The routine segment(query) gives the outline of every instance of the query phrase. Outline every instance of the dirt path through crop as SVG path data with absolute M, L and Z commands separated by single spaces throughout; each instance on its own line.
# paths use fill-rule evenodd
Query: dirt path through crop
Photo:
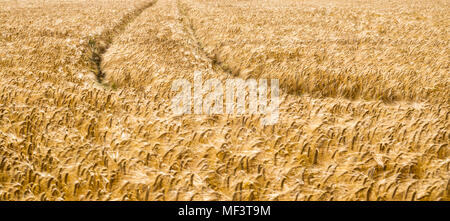
M 114 37 L 118 35 L 124 31 L 127 25 L 134 21 L 138 16 L 142 14 L 143 11 L 152 6 L 158 1 L 156 0 L 151 0 L 151 1 L 143 5 L 130 13 L 126 15 L 113 27 L 102 32 L 101 34 L 89 39 L 88 43 L 90 48 L 90 56 L 92 61 L 94 65 L 94 72 L 99 83 L 102 83 L 105 75 L 101 67 L 102 60 L 102 56 L 109 48 L 113 41 Z
M 178 93 L 170 89 L 174 80 L 183 79 L 192 82 L 194 71 L 201 71 L 205 79 L 218 78 L 222 83 L 231 78 L 246 78 L 243 74 L 229 70 L 206 51 L 192 26 L 191 17 L 183 9 L 182 2 L 175 0 L 159 0 L 157 4 L 128 25 L 103 56 L 102 70 L 106 75 L 103 83 L 114 84 L 121 90 L 135 90 L 156 104 L 144 113 L 151 117 L 143 119 L 149 126 L 129 133 L 136 140 L 142 139 L 143 145 L 130 147 L 128 154 L 132 153 L 138 160 L 142 149 L 154 144 L 156 148 L 147 150 L 155 157 L 142 160 L 148 164 L 141 164 L 128 170 L 124 179 L 132 185 L 154 183 L 149 199 L 174 199 L 261 200 L 285 199 L 309 200 L 352 199 L 410 199 L 410 192 L 434 187 L 431 179 L 420 180 L 421 172 L 416 172 L 416 177 L 403 176 L 416 165 L 425 165 L 426 169 L 442 167 L 439 159 L 432 158 L 428 153 L 443 145 L 444 117 L 434 106 L 409 106 L 396 103 L 388 106 L 381 101 L 355 101 L 343 98 L 315 98 L 307 94 L 297 95 L 280 90 L 281 99 L 279 120 L 275 126 L 262 127 L 259 123 L 261 115 L 234 116 L 230 115 L 173 115 L 169 108 L 172 98 Z M 433 127 L 443 130 L 427 130 L 429 119 L 436 119 Z M 162 183 L 175 184 L 166 189 Z M 333 180 L 339 180 L 341 186 L 335 186 Z M 396 180 L 398 175 L 403 175 L 401 183 Z M 409 187 L 411 182 L 417 182 L 414 187 Z M 444 179 L 436 179 L 439 183 L 444 183 Z M 369 175 L 374 182 L 367 182 Z

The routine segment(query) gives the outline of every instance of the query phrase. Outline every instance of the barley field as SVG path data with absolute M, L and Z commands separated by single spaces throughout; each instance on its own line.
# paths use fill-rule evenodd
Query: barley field
M 0 200 L 304 200 L 399 200 L 450 201 L 450 0 L 137 0 L 0 0 Z M 178 93 L 172 90 L 172 84 L 177 78 L 193 81 L 195 71 L 202 71 L 203 79 L 214 78 L 224 82 L 229 79 L 279 79 L 279 121 L 273 125 L 260 125 L 262 115 L 213 114 L 174 114 L 171 110 L 171 99 Z

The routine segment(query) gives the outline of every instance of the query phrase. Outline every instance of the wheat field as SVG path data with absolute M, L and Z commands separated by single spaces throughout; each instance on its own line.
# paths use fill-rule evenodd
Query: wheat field
M 0 200 L 307 200 L 437 200 L 446 201 L 450 200 L 450 0 L 226 0 L 0 0 Z M 202 71 L 204 79 L 214 78 L 224 82 L 228 79 L 280 79 L 279 121 L 273 125 L 260 125 L 261 115 L 215 114 L 173 114 L 169 105 L 176 92 L 171 89 L 172 82 L 181 78 L 193 81 L 195 71 Z

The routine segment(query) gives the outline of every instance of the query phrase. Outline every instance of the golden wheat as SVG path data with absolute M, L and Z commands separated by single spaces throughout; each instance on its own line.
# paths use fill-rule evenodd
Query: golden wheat
M 449 4 L 448 0 L 430 1 L 377 1 L 323 0 L 314 2 L 287 0 L 244 1 L 192 0 L 104 0 L 44 1 L 34 0 L 16 1 L 2 0 L 0 7 L 0 200 L 450 200 L 449 103 Z M 261 115 L 174 115 L 169 108 L 175 92 L 171 90 L 172 81 L 182 78 L 192 81 L 194 70 L 204 72 L 203 78 L 215 78 L 221 81 L 237 78 L 280 78 L 280 119 L 274 126 L 260 126 Z

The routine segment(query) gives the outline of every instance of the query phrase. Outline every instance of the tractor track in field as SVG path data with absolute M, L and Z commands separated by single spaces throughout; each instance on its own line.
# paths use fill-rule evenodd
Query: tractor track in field
M 218 54 L 213 52 L 209 53 L 205 50 L 205 46 L 197 39 L 196 29 L 193 24 L 189 15 L 186 3 L 183 3 L 182 0 L 175 0 L 177 9 L 180 16 L 179 21 L 183 26 L 185 31 L 198 49 L 202 53 L 209 59 L 212 65 L 215 69 L 227 74 L 235 78 L 241 78 L 246 79 L 242 75 L 240 69 L 231 67 L 226 61 L 222 61 L 218 58 Z M 336 96 L 331 96 L 328 95 L 323 97 L 315 95 L 312 93 L 305 92 L 301 92 L 296 89 L 291 89 L 284 83 L 280 80 L 280 86 L 279 90 L 286 94 L 296 97 L 302 96 L 303 94 L 307 94 L 312 97 L 317 98 L 336 98 Z M 358 102 L 358 101 L 371 102 L 377 102 L 377 99 L 355 98 L 349 98 L 345 96 L 337 96 L 341 99 Z M 409 101 L 397 99 L 394 99 L 390 101 L 386 101 L 382 100 L 385 105 L 395 104 L 395 102 L 402 101 L 408 104 L 411 102 Z
M 127 14 L 113 27 L 104 31 L 100 34 L 91 38 L 88 40 L 89 52 L 89 56 L 92 63 L 92 67 L 91 68 L 95 74 L 98 83 L 102 84 L 104 79 L 105 75 L 101 67 L 102 57 L 106 52 L 112 43 L 114 38 L 125 30 L 128 25 L 141 15 L 143 11 L 152 6 L 157 2 L 157 0 L 153 0 L 145 4 L 144 4 L 133 11 Z
M 202 44 L 197 38 L 195 31 L 196 33 L 196 31 L 193 25 L 185 8 L 180 0 L 176 0 L 176 5 L 178 12 L 180 16 L 179 21 L 183 26 L 184 30 L 188 35 L 191 40 L 195 43 L 195 45 L 203 55 L 210 60 L 212 66 L 218 69 L 222 72 L 226 73 L 233 77 L 240 77 L 240 73 L 237 71 L 228 68 L 226 64 L 218 60 L 216 56 L 215 55 L 211 55 L 207 53 Z
M 184 28 L 184 30 L 196 45 L 200 51 L 202 53 L 209 59 L 211 63 L 214 68 L 213 69 L 217 70 L 217 68 L 221 72 L 225 73 L 234 78 L 240 78 L 245 80 L 241 73 L 241 70 L 232 68 L 225 62 L 221 61 L 217 58 L 217 54 L 213 53 L 211 54 L 206 52 L 203 45 L 197 38 L 196 34 L 196 30 L 191 21 L 186 8 L 180 0 L 176 0 L 176 4 L 179 15 L 180 15 L 179 22 L 181 22 Z M 300 93 L 285 88 L 280 84 L 279 90 L 284 93 L 295 96 L 300 96 Z

